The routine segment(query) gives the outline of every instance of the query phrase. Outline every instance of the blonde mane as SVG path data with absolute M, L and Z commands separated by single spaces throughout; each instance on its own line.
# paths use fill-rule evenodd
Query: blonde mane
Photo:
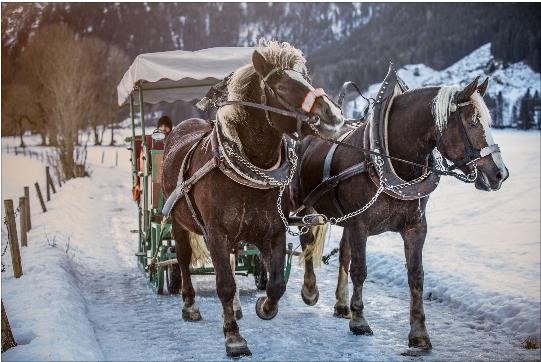
M 455 96 L 461 89 L 457 86 L 442 86 L 439 90 L 436 96 L 433 100 L 432 105 L 432 112 L 434 120 L 436 124 L 436 128 L 440 135 L 441 135 L 446 128 L 449 117 L 452 111 L 452 107 Z
M 450 113 L 452 112 L 456 104 L 455 101 L 456 94 L 462 89 L 457 86 L 442 86 L 439 90 L 432 103 L 432 112 L 436 127 L 441 135 L 446 128 Z M 492 119 L 487 106 L 479 92 L 475 91 L 470 98 L 472 103 L 479 115 L 480 122 L 485 130 L 489 128 L 492 123 Z
M 302 52 L 286 42 L 268 41 L 261 39 L 258 46 L 257 50 L 273 68 L 293 69 L 307 76 L 306 60 Z M 260 102 L 260 90 L 259 77 L 252 64 L 248 64 L 235 71 L 228 84 L 228 100 L 233 101 L 243 101 Z M 237 106 L 227 106 L 219 113 L 224 123 L 234 123 L 236 124 L 245 122 L 247 116 L 247 112 L 243 107 Z M 223 124 L 227 128 L 227 124 Z

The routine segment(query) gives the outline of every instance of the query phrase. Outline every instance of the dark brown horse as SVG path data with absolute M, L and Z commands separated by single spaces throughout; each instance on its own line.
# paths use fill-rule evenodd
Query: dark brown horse
M 460 169 L 469 175 L 475 164 L 478 170 L 475 186 L 482 191 L 498 190 L 509 174 L 498 151 L 472 162 L 461 162 L 471 149 L 497 149 L 490 132 L 490 115 L 482 98 L 487 86 L 487 80 L 478 88 L 477 79 L 463 89 L 455 87 L 431 87 L 408 91 L 395 97 L 390 110 L 388 121 L 388 150 L 390 155 L 421 164 L 425 164 L 436 147 L 445 158 L 461 165 Z M 350 318 L 349 328 L 354 334 L 371 335 L 372 331 L 363 314 L 362 287 L 367 276 L 366 257 L 367 237 L 388 231 L 399 232 L 403 238 L 411 300 L 409 346 L 430 350 L 431 344 L 425 324 L 425 314 L 423 308 L 423 277 L 422 250 L 427 231 L 425 211 L 429 196 L 407 201 L 381 193 L 376 202 L 364 212 L 338 223 L 344 230 L 340 245 L 340 268 L 336 293 L 335 316 Z M 337 209 L 337 200 L 346 213 L 358 210 L 373 198 L 379 188 L 364 171 L 339 183 L 334 192 L 327 192 L 314 206 L 318 212 L 337 219 L 342 216 Z M 302 146 L 299 184 L 297 185 L 300 201 L 321 182 L 325 158 L 330 148 L 328 143 L 317 138 L 307 137 Z M 362 151 L 338 145 L 331 166 L 331 174 L 336 175 L 345 169 L 370 159 Z M 318 293 L 312 259 L 306 257 L 304 283 L 302 291 L 303 300 L 309 305 L 317 303 Z M 416 180 L 424 171 L 410 164 L 392 161 L 396 173 L 404 180 Z M 344 143 L 362 147 L 366 123 L 345 137 Z M 314 238 L 311 232 L 300 238 L 304 250 L 312 243 Z M 353 294 L 348 307 L 348 271 L 354 284 Z
M 333 131 L 342 125 L 343 120 L 340 109 L 319 90 L 315 90 L 309 83 L 304 57 L 300 51 L 285 43 L 271 42 L 254 52 L 252 63 L 237 70 L 228 83 L 228 104 L 218 110 L 216 125 L 201 119 L 188 119 L 172 129 L 165 146 L 162 183 L 165 196 L 169 196 L 176 190 L 181 168 L 186 181 L 211 162 L 216 161 L 215 166 L 190 187 L 172 210 L 172 230 L 176 245 L 177 256 L 182 276 L 183 319 L 193 321 L 201 319 L 189 270 L 192 253 L 189 235 L 193 233 L 205 235 L 208 248 L 215 269 L 217 293 L 223 307 L 225 343 L 227 354 L 234 357 L 251 354 L 245 339 L 240 334 L 236 319 L 240 306 L 234 303 L 236 285 L 230 261 L 241 240 L 257 246 L 261 253 L 268 273 L 266 296 L 259 299 L 255 310 L 262 319 L 272 319 L 278 313 L 278 303 L 286 288 L 283 269 L 285 256 L 286 228 L 277 208 L 280 186 L 288 183 L 287 162 L 294 168 L 296 157 L 291 147 L 285 151 L 283 135 L 311 131 L 307 123 L 299 123 L 295 118 L 272 111 L 267 113 L 262 109 L 233 102 L 265 103 L 276 108 L 319 117 L 319 129 Z M 280 182 L 269 181 L 273 172 L 283 168 L 284 162 L 286 173 Z M 183 161 L 188 153 L 191 159 Z M 283 211 L 287 215 L 287 202 Z

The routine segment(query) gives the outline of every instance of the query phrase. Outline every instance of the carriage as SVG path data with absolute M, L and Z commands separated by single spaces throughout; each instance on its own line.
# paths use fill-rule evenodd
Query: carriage
M 131 154 L 132 188 L 133 198 L 137 205 L 138 229 L 131 231 L 138 236 L 138 249 L 135 254 L 140 268 L 145 273 L 152 288 L 159 294 L 167 293 L 178 294 L 180 285 L 180 272 L 175 255 L 175 241 L 171 231 L 171 223 L 162 213 L 164 198 L 160 185 L 165 140 L 163 135 L 158 129 L 147 133 L 145 114 L 145 104 L 182 101 L 194 103 L 203 98 L 210 88 L 219 82 L 236 69 L 250 62 L 253 48 L 243 47 L 222 47 L 193 51 L 173 51 L 141 54 L 133 62 L 118 85 L 118 106 L 129 106 L 131 122 L 131 136 L 126 138 Z M 236 263 L 236 275 L 253 276 L 257 288 L 262 290 L 266 289 L 267 273 L 261 260 L 259 250 L 252 245 L 242 241 Z M 207 275 L 215 273 L 211 263 L 195 266 L 190 269 L 192 275 Z M 292 255 L 298 254 L 293 250 L 292 244 L 288 244 L 284 270 L 285 281 L 289 278 Z

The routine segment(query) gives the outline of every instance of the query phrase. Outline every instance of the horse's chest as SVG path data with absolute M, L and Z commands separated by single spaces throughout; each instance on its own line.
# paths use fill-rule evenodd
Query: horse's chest
M 399 232 L 403 229 L 405 225 L 417 224 L 423 220 L 425 204 L 422 200 L 404 201 L 385 196 L 381 196 L 381 202 L 375 204 L 367 214 L 364 221 L 369 230 L 369 235 L 376 235 L 388 231 Z

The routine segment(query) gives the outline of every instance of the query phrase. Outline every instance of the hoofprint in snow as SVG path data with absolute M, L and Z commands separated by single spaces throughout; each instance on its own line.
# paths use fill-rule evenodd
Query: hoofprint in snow
M 202 322 L 188 323 L 180 319 L 180 296 L 155 295 L 137 267 L 134 255 L 138 243 L 130 230 L 136 228 L 136 208 L 130 197 L 129 153 L 121 147 L 92 148 L 89 153 L 93 177 L 73 180 L 64 185 L 48 205 L 49 211 L 43 215 L 34 203 L 29 245 L 21 250 L 24 276 L 14 280 L 8 253 L 2 258 L 8 269 L 2 275 L 2 297 L 18 346 L 2 354 L 3 360 L 225 360 L 221 327 L 221 306 L 215 291 L 213 277 L 194 277 L 197 299 L 203 318 Z M 452 179 L 445 179 L 431 197 L 427 212 L 429 230 L 424 249 L 425 288 L 427 325 L 434 348 L 424 359 L 539 359 L 539 350 L 525 350 L 520 343 L 528 336 L 540 339 L 540 136 L 539 132 L 494 131 L 494 135 L 501 148 L 511 176 L 498 192 L 483 192 Z M 270 321 L 259 320 L 254 311 L 255 300 L 263 293 L 256 290 L 251 277 L 237 279 L 245 316 L 239 324 L 256 360 L 399 360 L 412 358 L 401 355 L 406 350 L 409 327 L 409 298 L 402 242 L 397 235 L 387 233 L 370 239 L 367 252 L 368 278 L 364 288 L 365 314 L 374 331 L 374 336 L 354 336 L 349 332 L 348 321 L 332 317 L 338 262 L 336 258 L 316 271 L 321 295 L 317 305 L 309 308 L 301 301 L 302 268 L 294 262 L 292 274 L 277 317 Z M 41 177 L 44 164 L 19 156 L 7 155 L 2 151 L 2 199 L 19 197 L 20 181 Z M 338 245 L 342 229 L 333 226 L 326 253 Z M 116 151 L 120 153 L 119 168 L 112 162 Z M 101 164 L 101 151 L 105 150 L 105 165 Z M 296 246 L 299 240 L 289 238 Z
M 489 85 L 486 93 L 494 100 L 501 91 L 504 101 L 502 114 L 503 125 L 510 126 L 513 119 L 513 107 L 519 110 L 521 100 L 529 87 L 532 95 L 537 91 L 541 92 L 541 75 L 532 70 L 528 65 L 523 62 L 513 63 L 504 68 L 502 64 L 495 64 L 495 70 L 491 73 L 484 73 L 488 66 L 495 59 L 491 53 L 491 44 L 489 43 L 479 48 L 446 69 L 439 71 L 433 69 L 423 64 L 398 65 L 398 74 L 405 82 L 410 89 L 429 86 L 451 85 L 455 84 L 464 86 L 480 75 L 482 81 L 485 77 L 489 77 Z M 357 97 L 354 102 L 350 102 L 347 107 L 348 113 L 353 108 L 359 110 L 365 109 L 366 101 L 361 97 Z M 369 86 L 365 95 L 369 97 L 375 97 L 382 83 L 378 83 Z

